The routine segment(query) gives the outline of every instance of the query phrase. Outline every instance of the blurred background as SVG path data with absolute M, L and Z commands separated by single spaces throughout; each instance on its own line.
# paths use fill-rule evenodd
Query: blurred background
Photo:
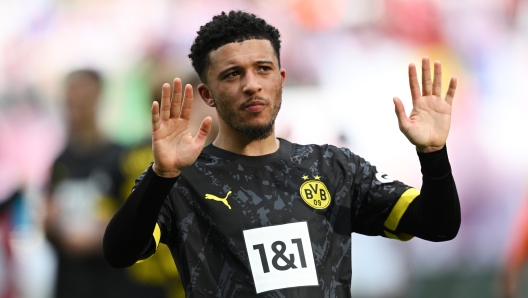
M 525 261 L 528 244 L 528 133 L 528 1 L 520 0 L 148 0 L 1 0 L 0 11 L 0 298 L 23 297 L 55 297 L 65 258 L 71 263 L 92 258 L 86 247 L 99 245 L 96 239 L 89 245 L 64 242 L 73 219 L 76 225 L 93 227 L 83 232 L 72 232 L 84 240 L 96 235 L 129 191 L 134 179 L 149 163 L 149 104 L 157 98 L 162 84 L 178 77 L 196 87 L 197 81 L 187 56 L 197 30 L 217 13 L 234 9 L 253 12 L 281 30 L 282 40 L 281 63 L 288 73 L 281 111 L 277 120 L 277 135 L 299 143 L 327 143 L 350 148 L 386 173 L 417 188 L 421 186 L 420 166 L 414 148 L 399 131 L 391 98 L 399 96 L 410 113 L 411 104 L 407 72 L 409 62 L 420 66 L 422 56 L 443 62 L 444 95 L 451 75 L 458 78 L 448 150 L 461 201 L 462 225 L 457 239 L 444 243 L 430 243 L 417 238 L 405 243 L 374 237 L 353 235 L 353 297 L 528 297 L 528 266 Z M 181 290 L 167 285 L 177 274 L 170 259 L 142 270 L 121 270 L 129 282 L 163 289 L 170 297 L 179 297 Z M 75 215 L 75 204 L 60 199 L 69 190 L 114 199 L 97 201 L 106 208 L 80 206 L 97 210 L 89 220 Z M 98 173 L 77 177 L 72 174 L 89 152 L 111 144 L 115 159 L 100 161 L 93 155 Z M 71 71 L 93 69 L 100 77 L 80 74 L 82 87 L 76 86 Z M 198 106 L 192 120 L 198 122 L 215 111 Z M 79 247 L 79 255 L 63 256 L 64 247 Z M 92 96 L 91 106 L 74 106 L 75 100 L 85 102 Z

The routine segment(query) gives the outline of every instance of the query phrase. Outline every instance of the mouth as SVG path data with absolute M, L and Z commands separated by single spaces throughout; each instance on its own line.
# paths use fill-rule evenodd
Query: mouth
M 257 98 L 255 99 L 251 99 L 242 105 L 242 109 L 243 109 L 250 112 L 255 113 L 261 112 L 265 107 L 266 105 L 266 101 Z

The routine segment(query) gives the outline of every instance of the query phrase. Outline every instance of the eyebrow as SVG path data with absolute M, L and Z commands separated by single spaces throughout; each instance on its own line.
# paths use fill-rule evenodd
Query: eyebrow
M 218 77 L 222 77 L 229 72 L 233 70 L 235 70 L 239 68 L 239 66 L 235 65 L 221 71 L 218 75 Z
M 259 60 L 254 63 L 256 64 L 273 64 L 273 62 L 269 60 Z
M 230 67 L 229 67 L 221 71 L 218 76 L 221 77 L 222 77 L 229 72 L 241 68 L 237 65 L 235 65 Z M 267 60 L 259 60 L 254 62 L 255 65 L 261 65 L 266 64 L 273 65 L 273 61 Z

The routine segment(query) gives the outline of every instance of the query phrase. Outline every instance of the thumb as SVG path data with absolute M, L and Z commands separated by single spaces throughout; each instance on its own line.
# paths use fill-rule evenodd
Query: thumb
M 195 135 L 195 140 L 196 144 L 200 145 L 200 147 L 204 147 L 207 137 L 211 129 L 212 123 L 212 118 L 208 116 L 202 122 L 200 126 L 200 128 L 196 136 Z
M 398 123 L 401 131 L 402 130 L 403 131 L 406 126 L 406 124 L 409 120 L 405 111 L 405 110 L 404 106 L 402 102 L 398 97 L 394 97 L 393 100 L 395 107 L 395 112 L 398 119 Z

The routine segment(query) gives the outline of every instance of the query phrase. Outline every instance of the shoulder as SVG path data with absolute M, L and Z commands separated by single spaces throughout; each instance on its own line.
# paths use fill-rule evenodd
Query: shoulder
M 292 147 L 292 156 L 295 160 L 312 159 L 314 158 L 327 161 L 338 160 L 348 161 L 353 160 L 360 159 L 360 157 L 347 148 L 343 147 L 339 147 L 329 144 L 304 144 L 291 143 Z
M 105 154 L 112 155 L 119 155 L 126 151 L 126 147 L 112 141 L 109 141 L 103 145 L 101 149 L 101 151 L 105 152 Z
M 100 167 L 111 169 L 113 169 L 119 166 L 126 152 L 126 147 L 116 143 L 109 141 L 106 144 L 102 145 L 99 149 L 94 152 L 95 156 L 93 156 L 93 160 L 98 162 Z
M 73 151 L 70 145 L 68 144 L 66 144 L 62 149 L 58 155 L 56 157 L 54 161 L 54 164 L 59 163 L 63 163 L 69 159 L 73 158 Z

